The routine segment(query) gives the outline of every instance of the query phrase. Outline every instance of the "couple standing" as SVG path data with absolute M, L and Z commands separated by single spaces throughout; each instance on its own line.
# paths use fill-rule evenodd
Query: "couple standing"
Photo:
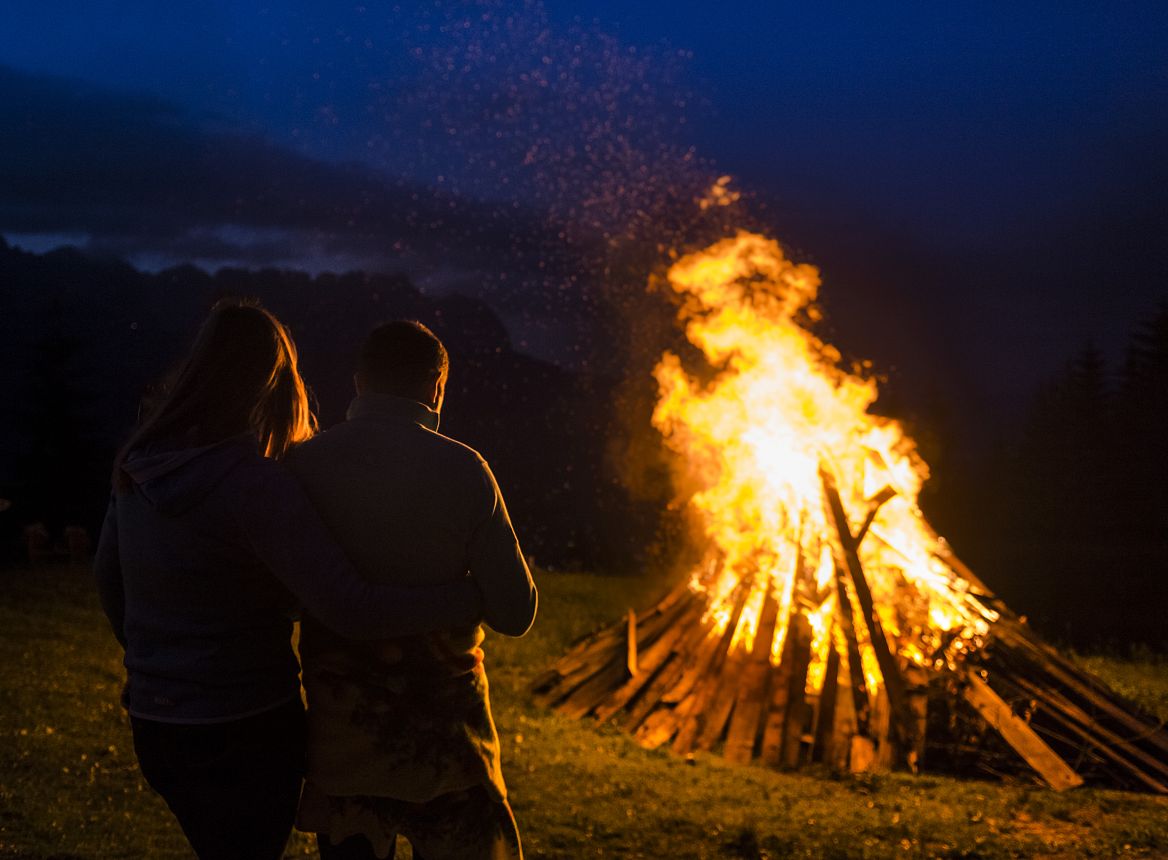
M 256 305 L 229 301 L 214 308 L 166 397 L 125 445 L 114 468 L 114 492 L 94 563 L 102 604 L 125 651 L 126 695 L 136 751 L 146 781 L 164 797 L 200 858 L 280 858 L 293 823 L 316 834 L 324 860 L 391 856 L 398 833 L 409 839 L 419 860 L 522 857 L 518 833 L 506 797 L 481 650 L 483 623 L 504 635 L 523 636 L 536 614 L 536 591 L 492 473 L 477 452 L 437 432 L 448 369 L 447 350 L 424 325 L 390 322 L 373 330 L 361 350 L 355 380 L 357 392 L 345 422 L 317 436 L 291 337 L 275 317 Z M 303 618 L 300 648 L 308 707 L 306 722 L 291 634 L 295 614 Z

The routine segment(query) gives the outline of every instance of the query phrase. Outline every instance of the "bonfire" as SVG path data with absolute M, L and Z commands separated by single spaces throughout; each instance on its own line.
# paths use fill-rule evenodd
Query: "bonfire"
M 690 511 L 702 534 L 706 554 L 689 576 L 652 608 L 585 637 L 533 684 L 537 698 L 571 716 L 613 720 L 648 747 L 718 751 L 731 761 L 792 768 L 815 762 L 840 772 L 941 765 L 1038 778 L 1057 790 L 1092 782 L 1168 793 L 1168 736 L 1162 727 L 1037 638 L 958 558 L 924 518 L 916 501 L 929 470 L 900 423 L 871 413 L 879 391 L 863 368 L 844 368 L 840 353 L 813 333 L 820 273 L 788 259 L 776 241 L 744 232 L 674 262 L 666 279 L 679 298 L 679 321 L 708 364 L 698 377 L 674 353 L 665 353 L 654 371 L 660 394 L 652 422 L 683 466 Z

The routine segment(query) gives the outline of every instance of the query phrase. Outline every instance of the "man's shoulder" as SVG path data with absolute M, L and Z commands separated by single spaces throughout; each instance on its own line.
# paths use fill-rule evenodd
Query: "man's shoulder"
M 411 446 L 409 454 L 415 457 L 429 469 L 434 480 L 449 486 L 461 486 L 468 489 L 482 485 L 487 467 L 485 460 L 478 451 L 463 442 L 430 429 L 419 427 L 413 439 L 417 447 Z
M 486 462 L 479 452 L 467 444 L 438 432 L 416 425 L 405 427 L 388 427 L 373 422 L 348 420 L 330 428 L 295 448 L 287 458 L 294 472 L 297 467 L 343 457 L 357 449 L 384 448 L 387 454 L 423 460 L 430 463 L 477 472 L 481 471 Z
M 447 457 L 454 461 L 460 461 L 470 465 L 478 466 L 485 464 L 485 460 L 477 450 L 462 442 L 438 432 L 429 430 L 425 428 L 417 428 L 425 437 L 429 445 L 443 456 Z

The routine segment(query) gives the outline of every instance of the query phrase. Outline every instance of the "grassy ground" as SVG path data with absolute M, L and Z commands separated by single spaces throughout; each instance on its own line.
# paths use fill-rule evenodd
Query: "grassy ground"
M 487 643 L 493 699 L 505 753 L 505 769 L 529 856 L 550 858 L 1007 857 L 1168 856 L 1168 799 L 1088 789 L 1060 795 L 1037 787 L 899 775 L 837 779 L 732 767 L 706 755 L 689 762 L 658 752 L 646 752 L 614 730 L 564 719 L 532 706 L 524 689 L 530 677 L 557 656 L 575 636 L 617 617 L 627 606 L 648 604 L 658 590 L 652 583 L 548 573 L 541 577 L 541 616 L 529 637 Z M 0 571 L 0 858 L 181 858 L 191 856 L 165 808 L 141 781 L 117 696 L 122 676 L 117 646 L 106 628 L 86 572 L 52 569 Z M 1131 696 L 1168 719 L 1168 664 L 1153 658 L 1127 663 L 1092 656 L 1083 662 Z M 308 839 L 298 835 L 289 846 L 289 856 L 314 856 Z
M 1163 721 L 1168 723 L 1168 656 L 1137 652 L 1136 658 L 1122 660 L 1106 656 L 1077 655 L 1075 659 L 1084 668 L 1102 678 L 1116 691 Z

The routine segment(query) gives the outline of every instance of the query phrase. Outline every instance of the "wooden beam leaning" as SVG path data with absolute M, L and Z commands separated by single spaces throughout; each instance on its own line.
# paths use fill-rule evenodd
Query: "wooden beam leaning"
M 857 731 L 867 736 L 869 719 L 871 712 L 871 703 L 863 670 L 857 637 L 854 624 L 854 613 L 846 588 L 844 568 L 842 562 L 837 561 L 834 579 L 837 591 L 836 617 L 846 642 L 850 692 L 852 696 Z
M 701 676 L 692 671 L 693 667 L 709 665 L 710 659 L 721 639 L 708 624 L 700 623 L 700 618 L 690 625 L 690 631 L 676 649 L 678 657 L 667 665 L 657 676 L 641 698 L 633 704 L 629 712 L 629 723 L 636 726 L 634 736 L 643 747 L 654 748 L 670 741 L 678 731 L 696 700 L 691 694 Z M 685 691 L 675 696 L 679 690 Z
M 830 645 L 826 663 L 823 686 L 820 693 L 815 731 L 815 738 L 812 749 L 812 761 L 823 761 L 831 762 L 833 753 L 832 744 L 835 732 L 836 716 L 836 700 L 839 689 L 840 657 L 835 644 L 834 629 L 828 632 Z
M 750 656 L 741 649 L 736 648 L 728 654 L 720 669 L 718 681 L 713 697 L 701 711 L 701 729 L 694 742 L 693 749 L 711 751 L 724 734 L 737 699 L 736 692 L 741 687 L 743 671 Z
M 630 607 L 627 617 L 626 658 L 626 666 L 629 676 L 634 678 L 638 673 L 637 627 L 636 612 Z
M 788 690 L 780 759 L 782 767 L 795 770 L 800 764 L 802 740 L 806 723 L 810 714 L 810 706 L 807 701 L 805 689 L 811 654 L 812 630 L 810 622 L 803 612 L 793 612 L 787 635 L 792 642 L 791 658 L 792 664 L 788 680 Z
M 551 674 L 541 677 L 539 686 L 534 688 L 534 699 L 538 703 L 550 706 L 555 706 L 583 684 L 600 672 L 611 662 L 614 646 L 611 642 L 604 648 L 594 650 L 580 660 L 573 663 L 570 669 L 556 665 Z
M 1008 645 L 1022 649 L 1031 660 L 1067 690 L 1082 698 L 1095 708 L 1163 752 L 1168 752 L 1168 734 L 1161 725 L 1150 724 L 1136 716 L 1112 698 L 1115 694 L 1099 681 L 1077 667 L 1052 648 L 1039 640 L 1022 624 L 1012 619 L 1002 618 L 993 628 L 993 635 Z
M 531 689 L 537 702 L 549 706 L 553 706 L 594 675 L 604 670 L 616 650 L 627 647 L 626 642 L 629 632 L 625 623 L 617 623 L 585 635 L 576 640 L 565 655 L 532 682 Z M 683 584 L 668 594 L 642 617 L 636 631 L 640 648 L 671 630 L 672 624 L 694 599 L 687 586 Z
M 573 649 L 556 663 L 551 674 L 545 674 L 533 688 L 535 701 L 552 706 L 571 716 L 582 716 L 607 699 L 612 691 L 620 690 L 626 683 L 641 683 L 640 675 L 628 678 L 627 654 L 629 630 L 626 622 L 619 622 L 581 639 Z M 661 639 L 670 639 L 677 620 L 696 603 L 686 586 L 674 590 L 644 615 L 636 632 L 642 647 L 651 642 L 648 653 L 653 651 Z M 603 683 L 609 683 L 609 693 L 602 693 Z M 618 670 L 614 676 L 614 663 Z
M 802 616 L 796 597 L 800 584 L 807 581 L 808 570 L 804 562 L 803 553 L 801 548 L 797 554 L 793 571 L 792 598 L 786 621 L 786 628 L 779 664 L 771 673 L 770 683 L 771 687 L 763 718 L 761 756 L 766 765 L 777 768 L 782 764 L 786 722 L 789 709 L 791 690 L 793 686 L 792 676 L 795 672 L 795 665 L 798 661 L 797 648 L 797 638 L 794 634 L 797 624 L 796 618 Z M 805 679 L 806 671 L 805 666 L 802 672 Z M 802 538 L 802 527 L 800 533 L 800 547 Z
M 876 771 L 887 771 L 893 769 L 898 763 L 907 759 L 904 751 L 898 742 L 886 687 L 881 687 L 874 699 L 872 717 L 870 723 L 869 737 L 874 741 L 874 753 L 871 768 Z
M 753 753 L 760 726 L 770 668 L 771 647 L 774 637 L 779 609 L 778 602 L 769 590 L 764 600 L 757 631 L 748 664 L 743 674 L 729 728 L 723 756 L 735 763 L 748 763 L 753 757 Z
M 889 648 L 888 641 L 874 607 L 873 600 L 858 554 L 858 545 L 852 535 L 839 493 L 831 476 L 822 468 L 820 473 L 829 510 L 836 529 L 847 572 L 857 598 L 889 699 L 893 731 L 903 751 L 913 749 L 915 745 L 914 726 L 907 704 L 905 685 L 894 656 Z
M 781 763 L 784 729 L 793 663 L 794 641 L 792 634 L 792 621 L 795 616 L 795 609 L 788 613 L 787 627 L 779 664 L 771 674 L 771 690 L 764 720 L 761 756 L 764 763 L 772 767 L 778 767 Z
M 1007 703 L 1000 698 L 978 675 L 975 670 L 969 669 L 964 678 L 963 696 L 1002 737 L 1056 792 L 1083 785 L 1083 779 L 1036 734 L 1030 725 L 1015 715 Z
M 613 688 L 626 679 L 624 661 L 615 657 L 596 674 L 572 691 L 563 701 L 556 705 L 557 710 L 568 717 L 578 719 L 583 717 L 610 694 Z
M 856 533 L 854 540 L 857 545 L 861 543 L 875 519 L 876 515 L 883 504 L 897 495 L 897 491 L 888 485 L 868 501 L 868 510 L 864 521 Z
M 905 669 L 905 678 L 908 689 L 908 706 L 915 723 L 915 746 L 906 752 L 909 768 L 914 773 L 918 773 L 923 763 L 925 751 L 928 717 L 928 672 L 923 668 L 910 663 Z
M 685 655 L 693 650 L 694 645 L 707 635 L 707 629 L 704 625 L 696 623 L 685 634 L 675 650 L 678 656 L 669 660 L 660 671 L 656 673 L 647 687 L 627 708 L 621 724 L 625 730 L 633 733 L 640 743 L 646 739 L 639 731 L 651 715 L 658 721 L 663 718 L 657 715 L 676 713 L 677 708 L 664 701 L 664 696 L 681 678 L 685 665 Z
M 837 694 L 834 720 L 831 731 L 831 740 L 824 757 L 825 762 L 837 773 L 844 773 L 850 769 L 851 749 L 854 737 L 858 736 L 858 727 L 851 687 L 850 671 L 845 671 L 841 664 L 837 677 L 840 689 Z M 848 660 L 845 650 L 841 649 L 837 643 L 835 649 L 842 664 Z
M 676 649 L 677 658 L 669 663 L 630 710 L 630 721 L 639 722 L 634 734 L 641 746 L 651 749 L 659 747 L 675 735 L 696 699 L 688 694 L 675 702 L 669 697 L 676 688 L 687 684 L 686 675 L 691 664 L 705 664 L 722 637 L 715 636 L 713 628 L 706 624 L 694 624 L 693 629 Z
M 638 671 L 613 691 L 611 695 L 596 707 L 594 713 L 598 720 L 606 721 L 622 709 L 650 682 L 657 683 L 657 671 L 673 656 L 684 652 L 686 640 L 693 635 L 694 627 L 700 623 L 702 607 L 695 605 L 688 611 L 679 616 L 676 622 L 645 651 L 638 658 Z M 648 704 L 655 704 L 657 700 L 652 698 Z M 664 688 L 664 682 L 658 686 Z
M 566 653 L 552 667 L 564 676 L 594 655 L 617 645 L 627 635 L 625 624 L 612 624 L 581 636 L 571 643 Z M 643 644 L 647 637 L 656 635 L 666 629 L 672 617 L 671 612 L 675 612 L 683 601 L 691 598 L 691 592 L 685 582 L 670 591 L 641 618 L 638 632 Z
M 677 707 L 684 712 L 672 747 L 676 753 L 685 754 L 692 750 L 706 722 L 703 716 L 717 692 L 731 643 L 745 605 L 752 582 L 748 580 L 740 584 L 730 618 L 724 631 L 716 640 L 716 645 L 703 660 L 693 689 Z
M 662 693 L 661 700 L 664 704 L 678 705 L 685 701 L 704 676 L 721 642 L 721 636 L 714 635 L 712 623 L 701 627 L 701 636 L 692 647 L 687 646 L 682 651 L 686 657 L 676 680 Z
M 1024 678 L 1008 678 L 1010 683 L 1037 700 L 1045 707 L 1045 713 L 1052 716 L 1065 727 L 1076 733 L 1089 747 L 1097 750 L 1125 768 L 1149 789 L 1160 794 L 1168 794 L 1168 764 L 1156 758 L 1094 720 L 1089 714 L 1054 690 L 1045 689 Z

